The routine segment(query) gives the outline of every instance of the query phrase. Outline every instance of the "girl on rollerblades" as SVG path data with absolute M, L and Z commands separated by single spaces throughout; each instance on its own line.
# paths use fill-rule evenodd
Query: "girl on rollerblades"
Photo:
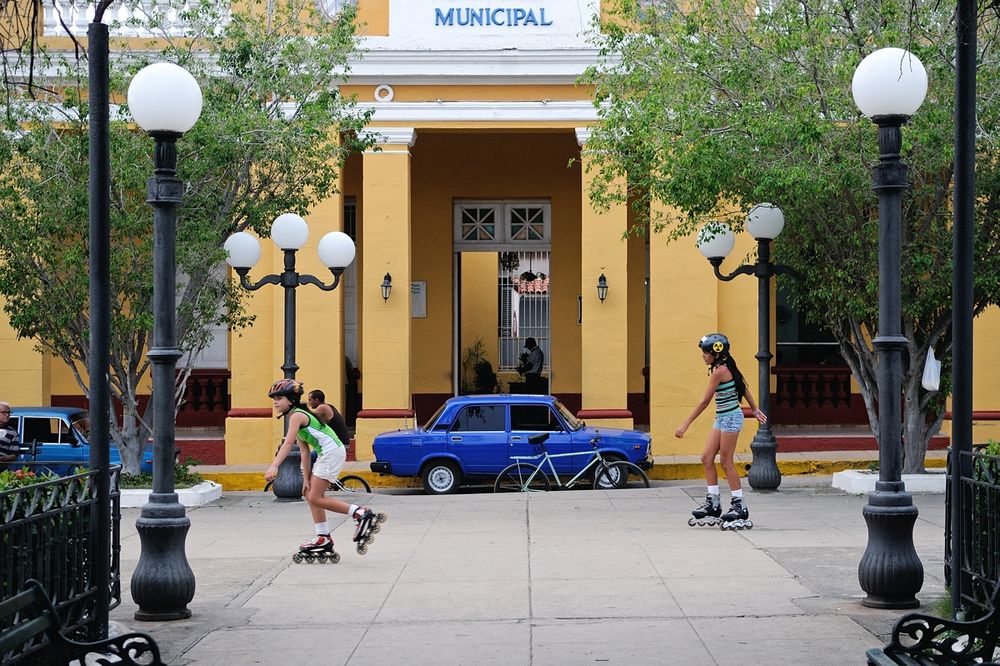
M 693 422 L 708 406 L 714 397 L 716 405 L 716 420 L 701 456 L 707 483 L 706 502 L 694 510 L 688 525 L 696 526 L 721 524 L 722 529 L 743 529 L 752 527 L 736 467 L 733 458 L 737 442 L 744 420 L 739 401 L 745 398 L 759 423 L 766 423 L 767 417 L 757 406 L 751 394 L 746 391 L 745 381 L 730 353 L 730 340 L 722 333 L 712 333 L 702 337 L 698 343 L 704 363 L 709 366 L 709 382 L 703 397 L 688 417 L 676 430 L 675 437 L 682 438 Z M 731 506 L 727 512 L 722 513 L 715 457 L 718 453 L 732 495 Z
M 280 379 L 273 384 L 268 393 L 279 416 L 288 416 L 287 434 L 265 474 L 265 479 L 272 482 L 277 475 L 279 467 L 288 455 L 293 444 L 297 442 L 300 447 L 303 481 L 302 493 L 308 504 L 315 526 L 316 538 L 303 544 L 293 558 L 296 562 L 315 560 L 337 562 L 340 558 L 334 550 L 326 515 L 326 510 L 351 516 L 356 524 L 354 539 L 359 553 L 365 554 L 368 543 L 373 540 L 371 533 L 379 530 L 377 524 L 385 520 L 385 513 L 377 514 L 367 507 L 350 504 L 324 495 L 330 483 L 336 481 L 346 459 L 346 447 L 331 428 L 302 405 L 303 384 L 291 379 Z M 314 466 L 311 460 L 310 449 L 318 455 Z

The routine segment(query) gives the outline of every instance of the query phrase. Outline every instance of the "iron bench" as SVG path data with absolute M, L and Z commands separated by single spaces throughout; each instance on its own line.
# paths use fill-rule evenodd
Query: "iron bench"
M 867 651 L 868 666 L 998 666 L 996 652 L 1000 638 L 1000 583 L 994 590 L 989 612 L 979 620 L 965 622 L 955 621 L 917 613 L 908 614 L 900 618 L 894 627 L 890 644 L 881 649 L 874 648 Z
M 5 627 L 0 634 L 0 662 L 5 664 L 30 650 L 41 643 L 43 636 L 49 639 L 41 654 L 50 660 L 45 663 L 68 664 L 76 659 L 83 664 L 87 655 L 114 655 L 125 666 L 166 666 L 161 660 L 158 647 L 151 637 L 142 633 L 132 633 L 93 642 L 77 642 L 63 635 L 64 628 L 56 610 L 41 584 L 34 580 L 27 580 L 25 590 L 14 596 L 0 602 L 0 627 Z

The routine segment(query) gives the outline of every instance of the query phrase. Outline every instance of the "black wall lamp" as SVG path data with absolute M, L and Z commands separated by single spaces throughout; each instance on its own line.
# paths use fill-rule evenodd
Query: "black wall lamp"
M 599 300 L 603 303 L 607 296 L 608 290 L 608 286 L 607 279 L 603 273 L 598 277 L 597 287 L 597 291 Z
M 392 279 L 390 273 L 387 272 L 380 286 L 381 290 L 381 294 L 383 298 L 384 302 L 387 301 L 391 293 L 392 285 Z

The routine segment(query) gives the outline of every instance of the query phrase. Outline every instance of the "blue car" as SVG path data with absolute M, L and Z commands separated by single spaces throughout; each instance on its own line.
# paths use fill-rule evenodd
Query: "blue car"
M 22 453 L 18 460 L 9 464 L 13 469 L 20 462 L 33 462 L 35 467 L 45 467 L 60 475 L 70 475 L 76 467 L 89 467 L 89 411 L 79 408 L 53 407 L 13 407 L 10 423 L 18 432 Z M 148 446 L 142 457 L 140 471 L 146 473 L 152 473 L 152 447 Z M 110 465 L 122 464 L 118 448 L 113 442 L 109 452 Z
M 540 454 L 540 448 L 527 440 L 533 435 L 547 433 L 546 448 L 551 454 L 592 451 L 591 441 L 599 434 L 599 447 L 605 458 L 630 461 L 645 469 L 650 469 L 651 436 L 640 431 L 590 427 L 579 420 L 563 405 L 550 395 L 471 395 L 451 398 L 420 428 L 383 433 L 376 436 L 373 447 L 376 460 L 369 465 L 378 474 L 406 477 L 420 476 L 427 494 L 452 494 L 460 485 L 486 481 L 491 484 L 502 469 L 512 462 L 512 456 L 528 456 Z M 554 459 L 557 472 L 571 474 L 580 471 L 589 460 L 588 456 L 582 455 Z

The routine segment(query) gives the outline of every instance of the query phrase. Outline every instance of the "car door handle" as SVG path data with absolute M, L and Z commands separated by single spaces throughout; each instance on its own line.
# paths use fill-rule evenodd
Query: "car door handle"
M 458 442 L 462 441 L 462 437 L 460 436 L 453 436 L 449 439 L 454 442 Z
M 522 441 L 522 437 L 520 436 L 511 436 L 510 440 L 513 442 L 518 441 L 516 442 Z

